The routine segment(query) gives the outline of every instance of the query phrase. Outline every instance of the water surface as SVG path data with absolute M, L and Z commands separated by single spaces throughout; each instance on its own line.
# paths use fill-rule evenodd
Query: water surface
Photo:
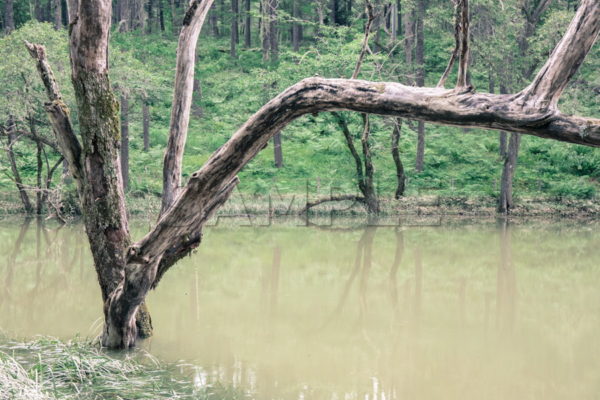
M 276 223 L 269 227 L 242 227 L 234 223 L 207 229 L 200 249 L 168 272 L 156 291 L 148 297 L 156 335 L 143 346 L 159 359 L 182 364 L 191 384 L 199 387 L 216 381 L 235 386 L 255 399 L 529 399 L 597 398 L 600 388 L 600 223 L 575 221 L 544 222 L 454 221 L 406 226 L 359 227 L 349 222 L 335 226 L 300 227 L 293 223 Z M 92 337 L 99 332 L 101 311 L 100 295 L 82 225 L 56 226 L 13 220 L 0 222 L 0 249 L 6 260 L 0 264 L 0 328 L 10 337 L 27 338 L 40 334 L 69 339 L 76 334 Z M 144 234 L 147 222 L 133 223 L 135 236 Z

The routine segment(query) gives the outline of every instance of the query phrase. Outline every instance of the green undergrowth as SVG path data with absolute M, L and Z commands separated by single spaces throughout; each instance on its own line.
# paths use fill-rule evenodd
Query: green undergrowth
M 64 342 L 51 338 L 38 338 L 32 341 L 24 342 L 4 340 L 0 346 L 0 399 L 31 400 L 62 399 L 210 399 L 227 400 L 242 399 L 248 396 L 241 391 L 218 383 L 199 385 L 194 378 L 194 368 L 187 365 L 178 365 L 162 363 L 142 350 L 123 353 L 115 353 L 104 351 L 91 342 L 78 339 Z

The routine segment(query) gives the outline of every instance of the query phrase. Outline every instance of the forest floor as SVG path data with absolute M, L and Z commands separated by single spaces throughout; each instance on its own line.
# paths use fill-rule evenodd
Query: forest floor
M 407 196 L 397 200 L 386 197 L 380 198 L 382 217 L 410 215 L 453 216 L 497 216 L 495 198 L 488 197 L 422 195 L 418 196 Z M 294 217 L 300 215 L 307 202 L 306 194 L 288 195 L 249 195 L 236 191 L 231 198 L 220 210 L 218 215 L 226 217 L 238 216 L 255 216 Z M 511 211 L 511 216 L 536 217 L 579 217 L 584 218 L 600 216 L 600 202 L 594 199 L 561 199 L 546 197 L 517 198 L 514 207 Z M 311 209 L 311 215 L 322 216 L 333 215 L 338 217 L 367 215 L 362 204 L 345 201 L 343 202 L 328 202 Z M 153 196 L 137 196 L 135 194 L 127 196 L 127 205 L 131 216 L 156 216 L 160 209 L 160 198 Z M 23 210 L 16 195 L 11 193 L 0 193 L 0 216 L 23 214 Z M 310 195 L 308 201 L 312 201 L 322 197 L 327 198 L 327 193 L 318 196 Z M 62 216 L 66 218 L 78 214 L 66 210 Z M 70 210 L 77 206 L 72 205 L 66 208 Z

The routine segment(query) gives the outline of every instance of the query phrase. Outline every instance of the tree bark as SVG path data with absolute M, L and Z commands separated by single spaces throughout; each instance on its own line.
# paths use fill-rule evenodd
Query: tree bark
M 6 34 L 8 34 L 12 32 L 15 28 L 14 13 L 14 0 L 5 0 L 4 3 L 4 27 Z
M 150 114 L 148 101 L 144 100 L 142 103 L 143 121 L 143 149 L 145 152 L 149 151 L 150 145 L 150 137 L 149 133 L 150 119 Z
M 129 117 L 129 108 L 128 95 L 122 93 L 121 98 L 121 136 L 120 153 L 121 169 L 123 185 L 123 190 L 127 191 L 129 187 Z
M 163 190 L 161 210 L 161 215 L 171 206 L 177 197 L 181 186 L 181 176 L 183 155 L 187 136 L 192 102 L 197 41 L 206 16 L 210 9 L 212 1 L 193 0 L 185 15 L 178 44 L 175 81 L 168 142 L 164 157 L 163 172 Z

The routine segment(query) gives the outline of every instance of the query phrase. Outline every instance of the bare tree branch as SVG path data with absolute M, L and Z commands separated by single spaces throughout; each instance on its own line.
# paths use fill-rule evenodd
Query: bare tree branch
M 454 30 L 455 46 L 451 55 L 449 62 L 436 87 L 441 87 L 443 88 L 448 76 L 451 72 L 454 65 L 455 61 L 458 56 L 460 50 L 461 44 L 461 28 L 460 30 L 462 12 L 461 11 L 461 4 L 464 4 L 457 0 L 453 0 L 454 4 L 455 22 Z
M 194 75 L 197 41 L 206 16 L 212 5 L 213 0 L 192 0 L 183 20 L 183 24 L 179 37 L 176 66 L 176 72 L 168 142 L 164 157 L 163 172 L 163 189 L 161 211 L 161 215 L 174 203 L 180 189 L 183 156 L 188 130 L 194 83 Z
M 367 22 L 365 28 L 365 32 L 361 49 L 353 74 L 352 73 L 351 79 L 355 79 L 358 77 L 368 46 L 369 38 L 372 24 L 375 18 L 372 5 L 370 1 L 366 0 L 366 4 L 365 7 L 367 15 Z
M 583 0 L 580 5 L 567 31 L 552 53 L 550 57 L 529 86 L 521 92 L 524 101 L 535 107 L 555 109 L 560 96 L 594 44 L 600 32 L 600 0 Z
M 36 61 L 36 65 L 48 96 L 49 102 L 45 104 L 45 108 L 51 123 L 60 151 L 67 161 L 71 174 L 76 180 L 80 181 L 82 177 L 81 156 L 81 146 L 73 130 L 68 109 L 63 101 L 61 93 L 56 81 L 52 70 L 47 60 L 44 46 L 39 45 L 26 42 L 26 46 L 30 54 Z

